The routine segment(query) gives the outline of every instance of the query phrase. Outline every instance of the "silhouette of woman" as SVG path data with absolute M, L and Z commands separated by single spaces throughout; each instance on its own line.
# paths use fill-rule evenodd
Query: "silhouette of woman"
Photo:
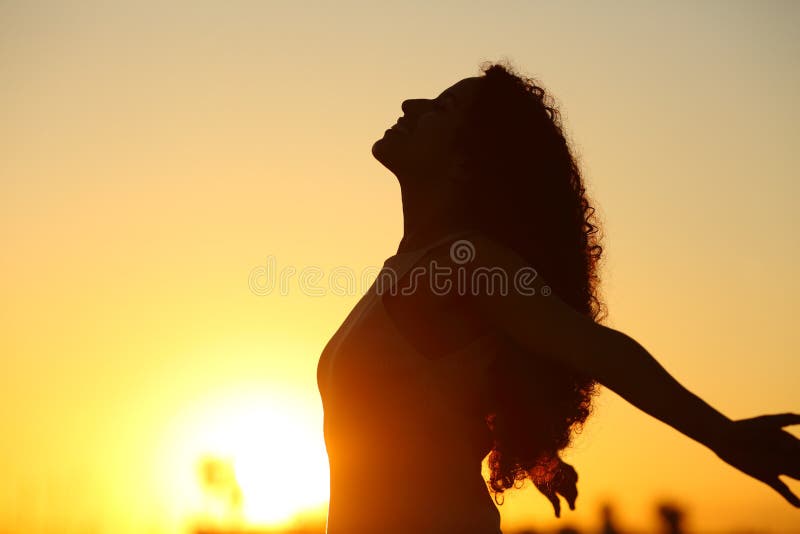
M 800 423 L 800 414 L 788 413 L 732 421 L 680 385 L 640 344 L 625 334 L 599 324 L 604 310 L 597 291 L 597 264 L 601 254 L 597 227 L 578 167 L 566 142 L 557 110 L 544 90 L 505 63 L 485 64 L 480 76 L 463 79 L 434 98 L 403 101 L 403 117 L 372 146 L 373 156 L 399 178 L 405 229 L 397 254 L 387 259 L 379 276 L 325 347 L 319 362 L 317 378 L 324 409 L 324 429 L 331 479 L 327 534 L 376 533 L 380 532 L 500 534 L 500 516 L 492 501 L 520 481 L 531 479 L 560 515 L 560 496 L 575 509 L 577 471 L 558 456 L 590 414 L 592 400 L 602 383 L 645 412 L 710 448 L 727 463 L 772 487 L 796 507 L 800 502 L 778 476 L 800 477 L 800 441 L 781 427 Z M 481 461 L 489 454 L 489 489 L 481 473 Z

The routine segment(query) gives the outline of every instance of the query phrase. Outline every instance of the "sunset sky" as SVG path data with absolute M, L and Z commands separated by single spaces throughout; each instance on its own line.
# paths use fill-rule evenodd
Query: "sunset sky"
M 287 524 L 293 515 L 324 518 L 328 481 L 315 370 L 321 350 L 362 292 L 308 296 L 291 278 L 286 292 L 259 295 L 250 290 L 251 271 L 272 261 L 278 269 L 369 270 L 395 252 L 403 228 L 396 178 L 372 158 L 369 148 L 400 115 L 403 98 L 432 98 L 460 79 L 478 74 L 481 61 L 506 58 L 554 92 L 604 226 L 603 292 L 610 312 L 607 324 L 636 338 L 685 386 L 731 418 L 800 410 L 799 241 L 800 95 L 800 4 L 791 2 L 648 3 L 428 2 L 232 2 L 0 2 L 0 315 L 0 531 L 10 533 L 182 533 L 197 520 L 238 521 L 251 525 Z M 622 526 L 643 529 L 654 523 L 656 499 L 685 504 L 691 529 L 800 532 L 800 514 L 771 489 L 720 461 L 712 452 L 605 390 L 598 399 L 596 412 L 566 458 L 580 472 L 578 507 L 556 520 L 547 499 L 528 489 L 509 496 L 500 508 L 504 528 L 596 525 L 602 503 L 612 502 Z M 237 518 L 201 482 L 198 467 L 205 457 L 233 464 L 245 500 Z M 797 494 L 800 483 L 783 477 Z

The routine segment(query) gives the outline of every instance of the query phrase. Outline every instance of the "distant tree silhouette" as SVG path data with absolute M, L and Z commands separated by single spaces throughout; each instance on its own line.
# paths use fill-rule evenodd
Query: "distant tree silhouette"
M 613 507 L 608 503 L 606 503 L 601 507 L 602 521 L 601 534 L 619 534 L 620 530 L 615 526 L 613 518 Z
M 201 459 L 199 466 L 201 483 L 205 491 L 210 494 L 222 504 L 222 520 L 236 521 L 241 518 L 243 495 L 233 467 L 229 461 L 213 457 L 206 457 Z
M 660 503 L 658 506 L 658 512 L 662 522 L 663 531 L 667 534 L 684 534 L 684 531 L 682 523 L 685 515 L 682 509 L 678 505 L 671 503 Z

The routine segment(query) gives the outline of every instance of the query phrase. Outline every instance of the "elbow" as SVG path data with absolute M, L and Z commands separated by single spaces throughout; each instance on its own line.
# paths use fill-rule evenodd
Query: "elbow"
M 592 346 L 588 352 L 590 356 L 589 360 L 584 367 L 587 374 L 603 385 L 613 389 L 616 382 L 629 366 L 626 362 L 627 355 L 631 354 L 634 346 L 639 345 L 631 338 L 622 332 L 597 324 L 597 331 L 593 337 Z

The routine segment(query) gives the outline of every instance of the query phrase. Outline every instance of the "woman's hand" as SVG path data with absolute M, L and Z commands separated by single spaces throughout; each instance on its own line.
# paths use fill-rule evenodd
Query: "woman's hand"
M 549 483 L 535 473 L 531 473 L 534 484 L 541 493 L 546 496 L 553 506 L 556 517 L 560 517 L 561 506 L 560 501 L 559 494 L 565 498 L 571 510 L 575 510 L 575 503 L 578 493 L 576 484 L 578 479 L 577 471 L 572 466 L 564 462 L 559 457 L 548 470 L 553 472 L 552 477 Z
M 778 478 L 782 474 L 800 480 L 800 440 L 781 427 L 800 423 L 800 414 L 790 413 L 783 413 L 733 421 L 723 432 L 719 440 L 712 448 L 719 457 L 732 466 L 770 486 L 796 507 L 800 507 L 800 499 Z

